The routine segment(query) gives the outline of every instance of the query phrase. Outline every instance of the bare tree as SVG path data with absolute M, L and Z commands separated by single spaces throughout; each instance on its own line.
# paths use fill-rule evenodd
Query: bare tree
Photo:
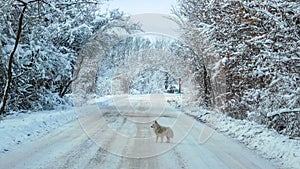
M 4 113 L 6 104 L 8 99 L 9 92 L 9 88 L 10 88 L 13 77 L 12 71 L 12 67 L 15 53 L 18 47 L 21 36 L 23 23 L 24 15 L 25 12 L 27 8 L 28 3 L 26 3 L 22 1 L 17 1 L 20 2 L 23 7 L 22 11 L 19 18 L 18 25 L 17 35 L 16 38 L 13 50 L 10 55 L 8 63 L 7 75 L 7 79 L 6 84 L 4 91 L 4 95 L 3 95 L 0 107 L 0 115 L 2 115 Z

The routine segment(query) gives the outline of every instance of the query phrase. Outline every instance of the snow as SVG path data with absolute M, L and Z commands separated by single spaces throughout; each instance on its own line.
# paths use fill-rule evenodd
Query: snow
M 269 117 L 282 114 L 282 113 L 295 112 L 300 112 L 300 108 L 295 108 L 297 109 L 282 109 L 272 112 L 267 113 L 267 117 Z
M 257 153 L 263 157 L 271 160 L 275 163 L 282 166 L 282 168 L 300 169 L 300 138 L 291 138 L 287 136 L 282 135 L 273 130 L 268 129 L 266 126 L 258 124 L 252 121 L 244 120 L 240 120 L 234 119 L 226 115 L 212 111 L 207 110 L 204 108 L 198 108 L 189 106 L 182 108 L 185 113 L 195 118 L 199 121 L 215 129 L 219 132 L 224 134 L 244 144 L 248 148 L 253 150 Z M 182 100 L 180 97 L 176 96 L 171 99 L 173 104 L 177 105 L 177 106 L 181 104 Z
M 46 111 L 27 113 L 16 113 L 13 115 L 7 116 L 2 118 L 0 122 L 0 133 L 1 137 L 0 148 L 0 154 L 3 153 L 14 150 L 26 143 L 31 142 L 40 137 L 50 133 L 64 125 L 77 119 L 78 114 L 75 113 L 75 108 L 69 107 L 61 110 Z M 110 99 L 110 96 L 105 96 L 103 97 L 97 98 L 89 100 L 87 104 L 93 104 L 99 102 L 104 102 Z
M 76 119 L 76 115 L 73 109 L 69 108 L 68 110 L 52 111 L 36 112 L 27 114 L 23 113 L 20 113 L 14 116 L 8 116 L 3 118 L 0 123 L 0 132 L 1 138 L 0 147 L 0 153 L 4 153 L 8 151 L 14 150 L 23 144 L 34 140 L 38 137 L 45 135 L 65 124 Z
M 294 168 L 300 168 L 300 140 L 289 139 L 289 137 L 278 134 L 276 131 L 267 129 L 266 126 L 260 125 L 256 123 L 245 120 L 239 120 L 231 118 L 225 115 L 221 115 L 218 117 L 210 112 L 209 111 L 201 110 L 197 116 L 194 111 L 188 114 L 195 115 L 200 120 L 208 123 L 213 123 L 213 127 L 218 131 L 227 135 L 235 139 L 244 144 L 249 148 L 255 150 L 259 154 L 268 159 L 271 159 L 278 163 L 280 162 L 283 167 Z
M 267 129 L 266 126 L 260 125 L 256 123 L 245 120 L 236 120 L 225 115 L 193 106 L 183 107 L 186 114 L 194 117 L 200 121 L 222 133 L 242 143 L 263 157 L 268 159 L 284 168 L 289 168 L 293 169 L 300 168 L 300 140 L 296 139 L 292 139 L 286 136 L 280 135 L 276 131 Z M 28 113 L 29 114 L 20 113 L 10 116 L 4 117 L 0 124 L 0 134 L 2 137 L 0 144 L 0 154 L 5 154 L 16 149 L 26 143 L 31 142 L 44 135 L 51 133 L 56 129 L 73 121 L 77 118 L 74 108 L 69 108 L 62 110 L 48 111 Z M 176 94 L 166 94 L 165 97 L 170 102 L 168 103 L 173 104 L 178 108 L 182 108 L 182 95 Z M 196 153 L 196 151 L 192 151 L 191 147 L 186 147 L 192 139 L 187 138 L 181 145 L 177 146 L 177 150 L 170 153 L 176 153 L 178 151 L 185 154 Z M 94 104 L 100 102 L 105 102 L 108 100 L 114 101 L 111 96 L 106 96 L 93 99 L 88 101 L 89 104 Z M 200 159 L 191 157 L 182 157 L 187 162 L 196 166 Z M 116 117 L 115 126 L 111 126 L 112 128 L 119 127 L 122 122 L 122 118 Z M 134 103 L 134 100 L 139 100 L 139 96 L 128 96 Z M 169 124 L 167 120 L 162 118 L 160 121 L 165 124 Z M 133 126 L 129 126 L 128 130 L 134 133 Z M 213 157 L 213 155 L 208 150 L 206 156 Z M 203 149 L 202 146 L 196 146 L 195 149 Z M 217 147 L 213 150 L 218 152 Z M 123 133 L 128 131 L 124 129 Z M 212 159 L 206 158 L 207 161 Z M 110 160 L 114 160 L 113 156 Z M 192 143 L 198 145 L 198 143 Z M 195 125 L 197 128 L 198 124 Z

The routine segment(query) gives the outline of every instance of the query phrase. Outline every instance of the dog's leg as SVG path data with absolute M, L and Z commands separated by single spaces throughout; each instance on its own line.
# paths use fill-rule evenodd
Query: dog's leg
M 163 136 L 161 136 L 161 144 L 163 141 Z
M 158 140 L 158 136 L 156 136 L 156 144 Z
M 167 135 L 167 143 L 170 143 L 170 139 Z

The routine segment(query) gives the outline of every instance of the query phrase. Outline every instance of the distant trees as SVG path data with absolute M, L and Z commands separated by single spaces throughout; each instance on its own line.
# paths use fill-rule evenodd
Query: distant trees
M 0 54 L 1 58 L 0 65 L 0 87 L 1 105 L 5 105 L 3 100 L 7 100 L 7 104 L 6 109 L 2 108 L 1 113 L 5 111 L 34 110 L 51 109 L 62 103 L 66 103 L 68 99 L 63 97 L 70 92 L 72 83 L 74 79 L 73 71 L 78 72 L 80 68 L 76 66 L 81 59 L 78 57 L 79 53 L 94 33 L 103 30 L 110 30 L 115 22 L 121 23 L 128 19 L 120 12 L 116 10 L 108 12 L 101 11 L 101 5 L 106 1 L 92 0 L 81 0 L 80 2 L 73 0 L 34 0 L 30 1 L 16 0 L 15 1 L 0 2 Z M 12 59 L 11 55 L 14 50 L 14 45 L 18 36 L 19 27 L 21 30 L 19 42 Z M 5 88 L 8 78 L 11 78 L 11 85 Z M 20 28 L 19 22 L 23 14 L 23 22 Z M 127 29 L 134 29 L 134 26 L 128 26 Z M 104 40 L 114 39 L 114 37 L 108 38 Z
M 210 74 L 213 91 L 212 100 L 222 97 L 224 102 L 222 109 L 232 117 L 243 119 L 250 118 L 261 123 L 268 124 L 272 118 L 268 116 L 268 112 L 282 112 L 281 110 L 291 110 L 291 113 L 283 113 L 282 116 L 289 116 L 294 118 L 295 109 L 300 107 L 300 72 L 300 50 L 299 46 L 300 36 L 300 2 L 293 0 L 289 1 L 279 0 L 263 1 L 265 0 L 245 1 L 239 0 L 229 1 L 221 0 L 215 1 L 199 0 L 179 0 L 180 6 L 177 11 L 184 21 L 186 21 L 185 25 L 190 25 L 183 35 L 191 47 L 204 59 Z M 217 84 L 219 80 L 216 81 L 215 78 L 222 80 L 223 84 Z M 217 88 L 221 86 L 223 91 L 216 92 Z M 285 130 L 289 126 L 283 126 L 280 130 Z M 299 121 L 299 118 L 293 122 Z
M 75 68 L 72 86 L 72 93 L 75 98 L 73 102 L 77 105 L 84 104 L 88 98 L 104 94 L 101 92 L 97 91 L 97 81 L 99 80 L 99 76 L 110 70 L 120 63 L 120 61 L 123 57 L 123 53 L 111 60 L 107 62 L 107 58 L 113 50 L 114 47 L 121 41 L 122 41 L 132 34 L 141 32 L 141 28 L 139 24 L 132 23 L 129 16 L 125 16 L 120 11 L 115 10 L 110 12 L 108 16 L 109 20 L 104 26 L 98 29 L 84 46 L 78 55 L 78 61 Z M 105 90 L 111 86 L 109 81 L 102 79 L 104 83 L 108 83 L 107 86 L 101 86 L 104 88 L 101 91 Z
M 194 86 L 193 81 L 194 76 L 191 72 L 190 67 L 190 59 L 194 54 L 179 41 L 169 37 L 157 34 L 150 34 L 136 34 L 129 36 L 115 45 L 110 54 L 103 59 L 99 68 L 97 79 L 97 92 L 104 95 L 111 94 L 129 93 L 130 94 L 146 94 L 160 92 L 164 90 L 166 85 L 166 75 L 168 78 L 167 85 L 177 85 L 180 77 L 184 82 L 184 93 L 189 94 L 189 90 L 195 90 L 190 88 Z

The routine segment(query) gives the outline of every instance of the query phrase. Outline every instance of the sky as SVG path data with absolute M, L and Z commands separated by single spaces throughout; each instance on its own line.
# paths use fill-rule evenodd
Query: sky
M 179 26 L 174 22 L 167 18 L 172 15 L 171 10 L 172 6 L 176 6 L 177 0 L 112 0 L 108 2 L 108 8 L 113 9 L 119 8 L 120 11 L 122 11 L 131 16 L 132 21 L 142 24 L 143 31 L 147 32 L 163 34 L 174 37 L 178 37 L 178 32 Z
M 109 3 L 110 8 L 119 8 L 120 10 L 125 12 L 131 15 L 133 15 L 145 13 L 156 13 L 167 14 L 171 14 L 171 11 L 172 5 L 176 5 L 176 0 L 111 0 Z

